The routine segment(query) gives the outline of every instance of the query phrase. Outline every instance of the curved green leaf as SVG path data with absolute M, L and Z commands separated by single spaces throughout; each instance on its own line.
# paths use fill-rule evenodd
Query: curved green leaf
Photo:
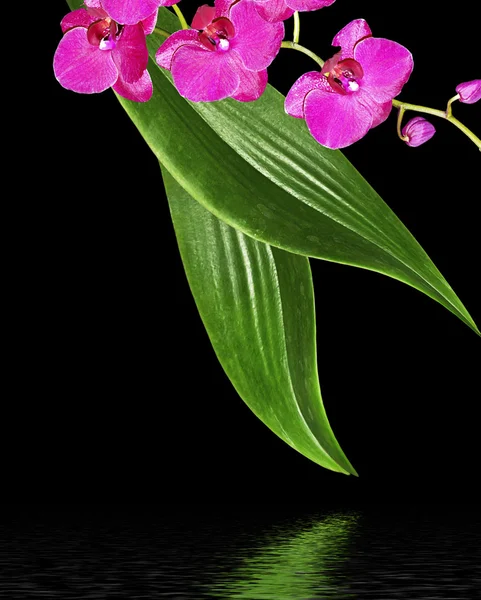
M 479 334 L 478 329 L 466 309 L 419 244 L 396 216 L 342 154 L 322 147 L 311 137 L 303 121 L 286 116 L 283 106 L 283 96 L 270 86 L 258 101 L 246 103 L 227 100 L 211 103 L 191 103 L 180 96 L 173 85 L 170 73 L 156 65 L 154 58 L 156 51 L 165 38 L 155 33 L 147 38 L 151 60 L 149 66 L 155 89 L 153 98 L 147 103 L 135 103 L 118 98 L 159 160 L 192 197 L 225 222 L 259 241 L 296 253 L 373 270 L 407 283 L 439 302 Z M 159 11 L 158 26 L 168 31 L 179 29 L 179 22 L 172 12 L 162 7 Z M 70 7 L 79 6 L 81 0 L 69 0 Z
M 193 295 L 214 349 L 226 373 L 245 402 L 268 427 L 292 447 L 323 467 L 347 474 L 356 474 L 334 437 L 323 407 L 317 373 L 315 314 L 312 278 L 307 258 L 280 250 L 258 241 L 225 224 L 193 199 L 164 168 L 163 176 L 181 256 Z

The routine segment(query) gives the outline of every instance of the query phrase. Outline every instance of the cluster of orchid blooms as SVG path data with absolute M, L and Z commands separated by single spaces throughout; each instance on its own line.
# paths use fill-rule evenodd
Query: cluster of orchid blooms
M 326 62 L 299 44 L 299 12 L 316 10 L 330 5 L 336 0 L 215 0 L 215 6 L 202 5 L 197 11 L 189 28 L 174 0 L 85 0 L 83 8 L 72 11 L 61 22 L 63 37 L 54 56 L 54 72 L 61 85 L 78 93 L 98 93 L 112 87 L 116 93 L 132 101 L 145 102 L 153 96 L 152 82 L 147 68 L 148 56 L 146 37 L 156 31 L 168 37 L 155 54 L 159 66 L 171 71 L 175 86 L 182 96 L 193 102 L 208 102 L 231 98 L 243 102 L 256 101 L 267 86 L 267 69 L 282 47 L 295 49 L 310 55 L 321 69 L 305 73 L 294 83 L 285 100 L 285 110 L 291 116 L 305 120 L 309 131 L 320 144 L 331 149 L 343 148 L 359 140 L 371 129 L 386 120 L 394 106 L 398 108 L 398 136 L 410 146 L 420 146 L 435 134 L 435 127 L 421 116 L 414 117 L 401 130 L 402 116 L 407 109 L 449 119 L 481 148 L 481 141 L 452 115 L 451 106 L 455 100 L 470 104 L 481 99 L 481 79 L 459 84 L 445 111 L 409 104 L 395 100 L 412 72 L 414 59 L 407 49 L 394 41 L 373 37 L 367 22 L 360 18 L 347 24 L 333 39 L 332 45 L 341 49 Z M 155 28 L 159 6 L 173 6 L 183 28 L 171 35 Z M 284 41 L 284 21 L 294 15 L 294 41 Z

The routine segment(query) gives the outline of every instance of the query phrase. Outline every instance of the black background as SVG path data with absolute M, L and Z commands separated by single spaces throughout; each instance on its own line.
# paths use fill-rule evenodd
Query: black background
M 258 421 L 235 392 L 214 355 L 186 282 L 156 160 L 111 92 L 93 96 L 78 95 L 59 87 L 50 64 L 61 33 L 58 25 L 68 6 L 59 0 L 41 8 L 44 51 L 30 58 L 41 75 L 40 108 L 30 126 L 31 141 L 22 157 L 25 180 L 17 183 L 30 192 L 17 204 L 19 229 L 11 252 L 12 282 L 6 287 L 10 306 L 6 319 L 14 334 L 8 337 L 7 381 L 14 381 L 4 399 L 4 496 L 23 502 L 49 502 L 260 503 L 351 503 L 368 499 L 381 502 L 470 499 L 478 481 L 479 338 L 447 310 L 410 287 L 372 272 L 311 260 L 316 293 L 320 382 L 327 413 L 339 441 L 361 478 L 347 477 L 322 469 L 287 446 Z M 480 318 L 478 221 L 480 153 L 457 129 L 437 118 L 435 138 L 421 148 L 411 149 L 396 138 L 394 112 L 386 122 L 344 152 L 417 238 L 479 324 Z M 301 42 L 325 58 L 332 56 L 331 39 L 349 20 L 365 17 L 375 36 L 397 40 L 414 54 L 415 70 L 399 98 L 442 109 L 458 83 L 480 77 L 478 28 L 465 3 L 442 14 L 436 0 L 397 4 L 371 0 L 341 0 L 319 12 L 301 14 Z M 298 76 L 316 67 L 309 58 L 283 49 L 269 70 L 270 82 L 285 94 Z M 480 134 L 479 105 L 455 105 L 455 115 Z M 190 22 L 198 3 L 183 0 L 180 5 Z

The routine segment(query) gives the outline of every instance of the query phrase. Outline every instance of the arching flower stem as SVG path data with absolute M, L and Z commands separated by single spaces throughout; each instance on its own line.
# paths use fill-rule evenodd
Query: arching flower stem
M 458 94 L 457 94 L 449 100 L 447 104 L 446 113 L 446 114 L 448 118 L 451 117 L 452 113 L 452 103 L 460 99 L 460 95 Z
M 177 4 L 174 4 L 172 7 L 178 18 L 181 24 L 183 30 L 191 29 L 190 28 L 182 12 L 179 8 Z
M 397 129 L 398 137 L 403 141 L 407 141 L 407 136 L 403 136 L 401 130 L 402 120 L 404 115 L 405 109 L 402 105 L 399 109 L 398 113 L 397 124 Z
M 295 11 L 293 15 L 294 23 L 293 38 L 293 42 L 297 44 L 299 42 L 300 30 L 300 23 L 299 12 Z
M 393 106 L 398 108 L 403 111 L 409 110 L 432 115 L 442 118 L 449 121 L 464 133 L 478 148 L 481 152 L 481 139 L 476 136 L 473 132 L 451 114 L 449 102 L 446 111 L 431 108 L 399 101 L 394 99 L 392 102 Z M 398 128 L 400 125 L 398 115 Z
M 318 56 L 314 53 L 308 49 L 297 43 L 293 41 L 283 41 L 280 48 L 289 48 L 303 53 L 307 55 L 315 61 L 322 68 L 324 65 L 324 61 Z

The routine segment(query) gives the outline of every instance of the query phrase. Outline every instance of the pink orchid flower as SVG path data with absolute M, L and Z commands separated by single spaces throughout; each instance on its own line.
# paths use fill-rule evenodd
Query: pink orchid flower
M 104 10 L 118 23 L 129 25 L 134 25 L 147 18 L 157 11 L 160 6 L 171 6 L 179 2 L 179 0 L 96 0 L 97 5 L 101 4 Z
M 263 18 L 268 21 L 271 22 L 283 21 L 291 17 L 295 11 L 303 12 L 308 11 L 314 11 L 329 6 L 334 3 L 335 0 L 254 0 L 258 11 Z
M 99 93 L 111 87 L 120 95 L 130 100 L 143 102 L 149 100 L 153 91 L 151 79 L 147 70 L 148 54 L 145 37 L 154 30 L 157 17 L 157 10 L 148 18 L 133 25 L 122 25 L 111 17 L 99 0 L 85 0 L 86 7 L 72 11 L 60 22 L 64 35 L 54 55 L 54 73 L 60 84 L 67 89 L 80 93 Z
M 168 38 L 157 51 L 156 60 L 160 66 L 171 71 L 176 88 L 182 96 L 194 102 L 219 100 L 229 97 L 245 102 L 255 100 L 261 96 L 267 84 L 267 67 L 273 60 L 279 51 L 284 34 L 284 25 L 280 23 L 269 23 L 261 18 L 251 0 L 242 0 L 234 3 L 230 0 L 216 0 L 214 8 L 206 5 L 200 7 L 194 17 L 192 24 L 193 29 L 178 31 Z
M 417 147 L 423 144 L 433 137 L 436 131 L 434 126 L 423 117 L 418 116 L 409 120 L 403 128 L 402 131 L 402 135 L 407 145 L 411 147 Z
M 456 92 L 460 95 L 459 101 L 468 104 L 472 104 L 478 102 L 481 98 L 481 79 L 477 79 L 479 80 L 474 80 L 459 84 L 456 88 Z
M 296 81 L 286 97 L 285 110 L 289 115 L 299 118 L 304 118 L 311 134 L 322 145 L 332 149 L 342 148 L 348 146 L 362 138 L 369 130 L 386 120 L 392 108 L 392 99 L 398 95 L 411 74 L 413 67 L 412 54 L 402 45 L 386 39 L 373 37 L 370 28 L 363 19 L 353 21 L 343 28 L 334 38 L 332 44 L 341 47 L 340 52 L 326 62 L 320 72 L 307 72 Z

